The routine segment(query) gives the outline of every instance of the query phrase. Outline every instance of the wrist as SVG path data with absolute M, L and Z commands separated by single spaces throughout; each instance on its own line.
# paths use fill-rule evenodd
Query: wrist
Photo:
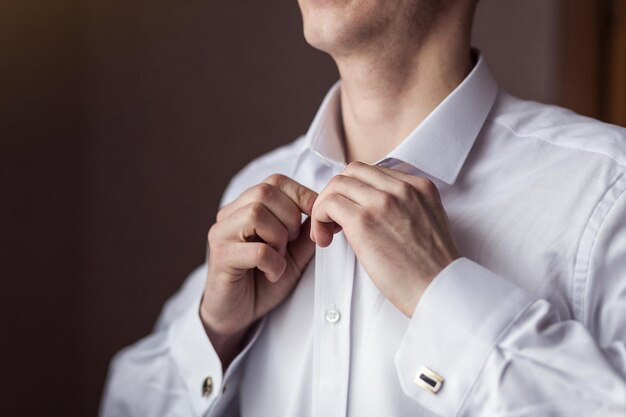
M 222 364 L 223 370 L 225 372 L 228 366 L 241 350 L 242 348 L 242 342 L 250 326 L 246 326 L 236 330 L 230 331 L 226 331 L 217 326 L 212 324 L 212 320 L 206 314 L 202 308 L 200 308 L 199 315 L 205 331 Z
M 408 299 L 402 304 L 397 307 L 409 318 L 412 318 L 414 311 L 426 290 L 437 276 L 445 269 L 456 260 L 460 258 L 458 254 L 441 263 L 432 273 L 426 275 L 421 279 L 417 280 L 412 292 L 407 292 Z

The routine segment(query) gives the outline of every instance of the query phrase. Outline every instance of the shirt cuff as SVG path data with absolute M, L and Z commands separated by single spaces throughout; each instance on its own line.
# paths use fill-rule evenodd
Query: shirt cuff
M 196 415 L 204 415 L 207 411 L 224 408 L 228 406 L 239 387 L 241 362 L 262 331 L 265 321 L 264 317 L 256 326 L 245 347 L 230 364 L 225 374 L 223 373 L 222 364 L 206 333 L 199 314 L 200 301 L 198 300 L 180 317 L 172 323 L 168 335 L 171 354 L 189 394 L 191 403 Z M 212 389 L 210 395 L 203 395 L 205 382 L 209 376 L 212 380 Z
M 500 337 L 514 320 L 534 299 L 529 293 L 467 258 L 459 258 L 442 270 L 427 288 L 417 305 L 406 332 L 395 357 L 396 368 L 404 393 L 428 409 L 442 416 L 451 416 L 455 415 L 478 376 L 486 359 Z M 422 366 L 444 378 L 440 390 L 435 393 L 415 382 Z

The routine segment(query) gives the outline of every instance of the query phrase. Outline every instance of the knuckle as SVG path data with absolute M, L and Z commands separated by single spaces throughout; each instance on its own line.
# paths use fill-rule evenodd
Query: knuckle
M 226 211 L 223 206 L 222 208 L 219 209 L 216 215 L 216 222 L 221 222 L 226 216 Z
M 337 192 L 331 191 L 333 192 L 330 192 L 326 195 L 325 202 L 328 205 L 334 205 L 338 203 L 339 201 L 340 196 Z
M 363 167 L 365 164 L 363 162 L 359 161 L 351 161 L 347 166 L 347 168 L 353 169 L 357 169 Z
M 331 179 L 330 182 L 333 186 L 344 184 L 348 178 L 347 176 L 342 174 L 338 174 Z
M 262 183 L 257 185 L 252 189 L 253 199 L 257 201 L 264 201 L 270 198 L 274 191 L 274 187 L 268 183 Z
M 415 191 L 415 188 L 410 184 L 406 182 L 402 182 L 400 186 L 399 187 L 398 193 L 402 199 L 407 199 L 411 197 Z
M 267 259 L 270 255 L 270 248 L 269 246 L 265 244 L 261 244 L 256 247 L 255 258 L 257 263 L 260 261 Z
M 386 193 L 382 193 L 382 195 L 377 199 L 376 200 L 380 208 L 381 208 L 385 211 L 386 211 L 392 208 L 396 205 L 396 198 L 391 194 Z
M 364 229 L 371 227 L 371 226 L 375 221 L 375 216 L 371 211 L 367 210 L 363 210 L 360 214 L 360 215 L 356 217 L 356 220 L 359 228 Z
M 207 241 L 208 241 L 210 245 L 214 242 L 216 241 L 217 227 L 217 222 L 210 227 L 208 232 L 207 235 Z
M 296 199 L 297 197 L 298 202 L 304 205 L 305 205 L 309 203 L 308 198 L 308 194 L 304 188 L 300 187 L 298 187 L 295 191 Z
M 437 188 L 433 182 L 429 179 L 424 177 L 418 177 L 416 181 L 421 190 L 425 193 L 429 195 L 433 195 L 433 194 L 437 193 Z
M 256 202 L 254 202 L 249 204 L 247 209 L 248 215 L 247 213 L 248 218 L 252 221 L 256 221 L 260 220 L 264 217 L 265 211 L 265 207 L 262 203 Z
M 226 248 L 220 244 L 214 243 L 209 249 L 208 253 L 209 257 L 209 261 L 211 265 L 218 265 L 225 260 L 226 256 Z
M 344 170 L 345 173 L 351 173 L 356 169 L 363 165 L 361 162 L 357 161 L 353 161 L 349 163 L 348 163 L 345 169 Z
M 295 193 L 298 200 L 298 205 L 306 209 L 312 209 L 315 203 L 316 199 L 316 195 L 308 189 L 303 186 L 297 187 Z M 298 223 L 300 220 L 298 217 Z
M 285 183 L 286 179 L 286 178 L 283 174 L 275 173 L 267 177 L 267 178 L 264 182 L 274 186 L 279 186 Z

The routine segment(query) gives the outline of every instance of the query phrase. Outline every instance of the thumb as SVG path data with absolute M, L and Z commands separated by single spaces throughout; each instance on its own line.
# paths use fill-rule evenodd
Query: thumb
M 310 238 L 311 217 L 308 217 L 303 223 L 298 237 L 289 243 L 287 247 L 288 251 L 291 255 L 298 270 L 302 272 L 314 254 L 316 245 Z

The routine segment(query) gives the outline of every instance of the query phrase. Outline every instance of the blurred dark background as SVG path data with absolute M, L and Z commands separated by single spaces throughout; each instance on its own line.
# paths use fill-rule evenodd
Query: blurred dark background
M 177 289 L 190 271 L 204 260 L 206 232 L 213 221 L 221 194 L 230 177 L 253 157 L 304 134 L 325 92 L 338 76 L 331 60 L 304 43 L 297 1 L 148 1 L 8 0 L 0 13 L 0 154 L 1 284 L 3 329 L 0 344 L 2 356 L 0 416 L 95 416 L 110 357 L 119 349 L 149 333 L 163 302 Z M 473 43 L 482 49 L 502 86 L 523 97 L 563 105 L 586 114 L 626 126 L 626 5 L 622 0 L 481 0 Z

